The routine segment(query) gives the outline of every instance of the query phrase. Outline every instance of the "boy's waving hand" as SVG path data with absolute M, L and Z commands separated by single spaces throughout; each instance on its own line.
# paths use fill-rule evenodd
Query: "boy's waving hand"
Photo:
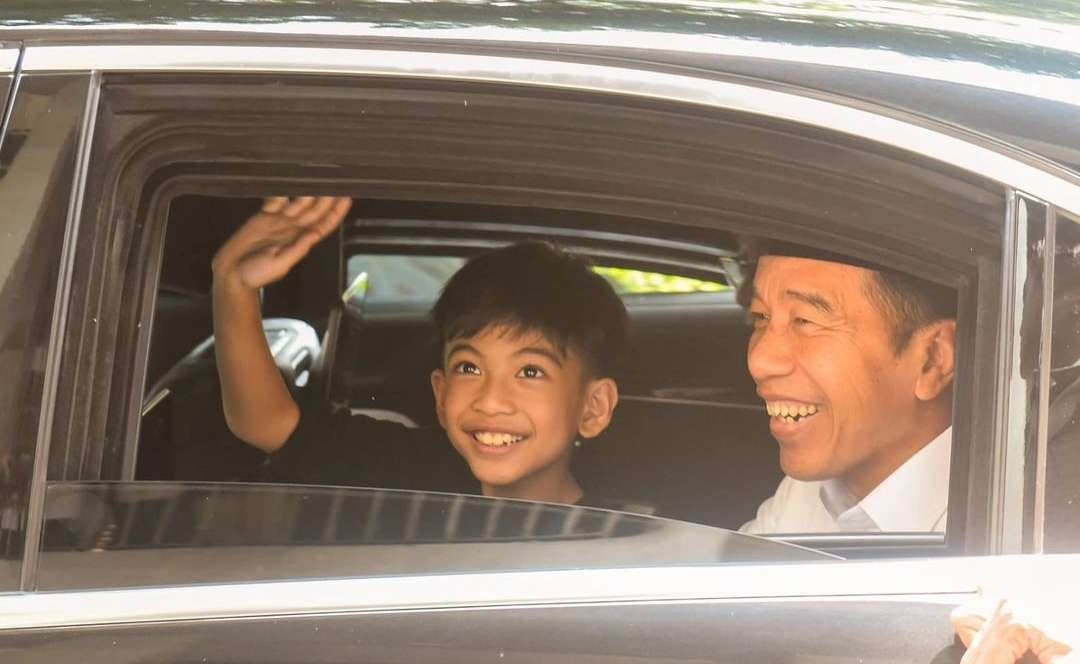
M 262 208 L 225 242 L 213 259 L 213 309 L 217 366 L 221 382 L 224 413 L 229 427 L 238 437 L 267 452 L 274 452 L 284 443 L 299 422 L 299 410 L 284 384 L 268 348 L 263 331 L 258 290 L 281 279 L 320 241 L 338 227 L 351 205 L 350 198 L 306 196 L 293 199 L 277 197 L 267 199 Z
M 290 200 L 284 197 L 274 197 L 267 199 L 260 211 L 251 217 L 222 247 L 215 256 L 213 266 L 215 277 L 228 280 L 247 289 L 255 290 L 281 279 L 309 252 L 311 248 L 338 227 L 351 206 L 351 199 L 344 197 L 317 197 L 305 196 Z

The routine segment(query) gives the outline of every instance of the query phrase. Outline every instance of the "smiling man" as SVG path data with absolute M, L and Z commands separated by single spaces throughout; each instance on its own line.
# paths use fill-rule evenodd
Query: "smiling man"
M 776 247 L 758 259 L 748 304 L 753 330 L 749 344 L 748 367 L 769 415 L 771 433 L 778 442 L 784 477 L 775 494 L 759 507 L 756 517 L 740 529 L 750 533 L 866 532 L 944 532 L 946 520 L 951 435 L 952 387 L 955 359 L 955 299 L 949 291 L 897 273 L 831 260 L 834 256 Z

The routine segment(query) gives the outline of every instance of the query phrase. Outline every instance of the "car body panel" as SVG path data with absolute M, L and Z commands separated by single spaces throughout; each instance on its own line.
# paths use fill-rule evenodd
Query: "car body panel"
M 1065 1 L 1031 8 L 1017 3 L 886 3 L 837 4 L 772 2 L 688 3 L 613 2 L 587 8 L 568 1 L 520 3 L 445 2 L 405 5 L 372 2 L 283 4 L 262 2 L 226 6 L 211 2 L 137 4 L 107 3 L 76 10 L 30 2 L 16 3 L 0 21 L 0 37 L 23 38 L 40 43 L 145 43 L 150 32 L 157 43 L 281 43 L 397 47 L 421 42 L 438 51 L 526 54 L 545 59 L 616 61 L 625 64 L 743 75 L 900 108 L 999 137 L 1076 169 L 1080 161 L 1080 128 L 1060 119 L 1080 106 L 1080 11 Z M 1024 107 L 1024 123 L 1011 122 L 1019 106 Z
M 452 661 L 482 655 L 512 661 L 670 662 L 675 661 L 789 661 L 792 654 L 828 657 L 829 661 L 958 662 L 958 651 L 947 651 L 952 641 L 947 615 L 954 605 L 1004 593 L 1032 608 L 1030 615 L 1052 635 L 1076 634 L 1080 621 L 1064 604 L 1080 587 L 1075 574 L 1076 556 L 1042 557 L 1025 556 L 900 562 L 827 562 L 779 565 L 589 570 L 354 579 L 0 596 L 0 637 L 5 645 L 31 656 L 69 656 L 81 648 L 94 661 L 141 661 L 152 651 L 154 661 L 339 661 L 348 653 L 348 661 Z
M 891 663 L 958 662 L 960 651 L 953 646 L 947 618 L 951 603 L 916 598 L 894 601 L 872 598 L 831 601 L 715 601 L 475 607 L 429 611 L 394 611 L 83 627 L 3 633 L 3 640 L 29 663 L 62 661 L 77 658 L 80 662 L 117 664 L 137 661 L 231 663 L 355 662 L 361 664 L 392 662 L 477 662 L 621 664 L 669 664 L 692 662 L 790 662 L 794 656 L 854 664 L 860 661 Z
M 777 119 L 864 139 L 979 174 L 1067 210 L 1080 210 L 1080 179 L 1066 169 L 1028 153 L 972 133 L 907 114 L 831 98 L 821 98 L 796 89 L 778 89 L 755 82 L 577 62 L 482 55 L 315 47 L 255 46 L 207 46 L 61 45 L 33 44 L 23 60 L 26 70 L 38 75 L 87 67 L 99 72 L 133 72 L 145 75 L 158 72 L 273 73 L 357 75 L 478 82 L 575 92 L 606 93 L 630 99 L 650 99 Z M 1016 505 L 1009 514 L 1022 513 L 1024 465 L 1016 463 L 1027 440 L 1012 436 L 1005 420 L 993 419 L 993 455 L 974 454 L 976 459 L 990 463 L 996 489 L 973 491 L 968 498 L 976 513 L 994 511 L 1004 502 Z M 1010 529 L 998 524 L 985 536 L 969 531 L 970 551 L 1023 551 L 1021 531 L 1030 527 L 1009 517 Z M 1020 274 L 1010 273 L 1012 280 L 1005 284 L 1005 311 L 1021 321 L 1009 320 L 1000 334 L 1011 339 L 1025 319 L 1041 320 L 1043 312 L 1014 306 Z M 994 382 L 981 382 L 992 394 L 979 397 L 979 403 L 994 403 L 998 414 L 1010 398 L 1022 411 L 1032 406 L 1004 388 L 1008 374 L 999 372 Z M 1021 369 L 1000 364 L 1002 372 Z
M 921 121 L 915 116 L 889 115 L 830 100 L 733 81 L 707 79 L 640 69 L 522 58 L 407 51 L 238 46 L 170 46 L 119 45 L 113 46 L 30 46 L 23 63 L 24 71 L 38 73 L 89 70 L 112 72 L 278 72 L 415 77 L 523 85 L 626 95 L 763 115 L 864 138 L 946 163 L 1009 185 L 1070 211 L 1080 212 L 1080 175 L 975 135 L 962 135 Z

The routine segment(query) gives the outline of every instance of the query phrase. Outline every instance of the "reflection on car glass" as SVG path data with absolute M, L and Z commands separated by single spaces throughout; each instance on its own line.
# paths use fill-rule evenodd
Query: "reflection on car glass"
M 78 500 L 60 498 L 64 491 L 54 490 L 53 513 L 45 528 L 46 550 L 125 549 L 243 544 L 386 544 L 485 541 L 561 540 L 634 536 L 658 527 L 658 523 L 621 513 L 589 509 L 564 509 L 553 505 L 506 500 L 485 500 L 470 496 L 387 490 L 344 490 L 277 487 L 273 495 L 241 485 L 227 486 L 188 485 L 156 488 L 148 482 L 135 489 L 109 484 L 98 485 L 102 493 L 84 489 Z M 270 498 L 279 503 L 275 516 L 254 529 L 236 524 L 260 512 Z M 66 514 L 61 505 L 79 503 L 78 509 Z
M 350 256 L 347 266 L 347 302 L 358 306 L 361 300 L 367 305 L 409 301 L 434 302 L 446 282 L 465 262 L 465 258 L 455 256 L 357 255 Z M 622 267 L 596 266 L 592 270 L 602 276 L 619 295 L 636 295 L 723 292 L 733 290 L 730 285 L 717 281 Z M 353 288 L 360 276 L 365 275 L 362 288 Z
M 43 549 L 48 551 L 159 548 L 196 546 L 338 544 L 392 544 L 609 539 L 628 538 L 669 531 L 685 538 L 689 533 L 712 538 L 730 536 L 783 552 L 785 556 L 818 558 L 821 554 L 762 540 L 744 538 L 719 529 L 603 509 L 474 496 L 397 490 L 278 485 L 137 482 L 77 482 L 50 484 Z

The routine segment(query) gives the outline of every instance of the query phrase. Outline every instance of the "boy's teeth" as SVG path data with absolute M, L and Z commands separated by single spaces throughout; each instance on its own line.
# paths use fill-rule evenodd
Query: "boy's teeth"
M 485 432 L 474 432 L 474 438 L 483 445 L 500 447 L 519 442 L 523 437 L 507 433 Z

